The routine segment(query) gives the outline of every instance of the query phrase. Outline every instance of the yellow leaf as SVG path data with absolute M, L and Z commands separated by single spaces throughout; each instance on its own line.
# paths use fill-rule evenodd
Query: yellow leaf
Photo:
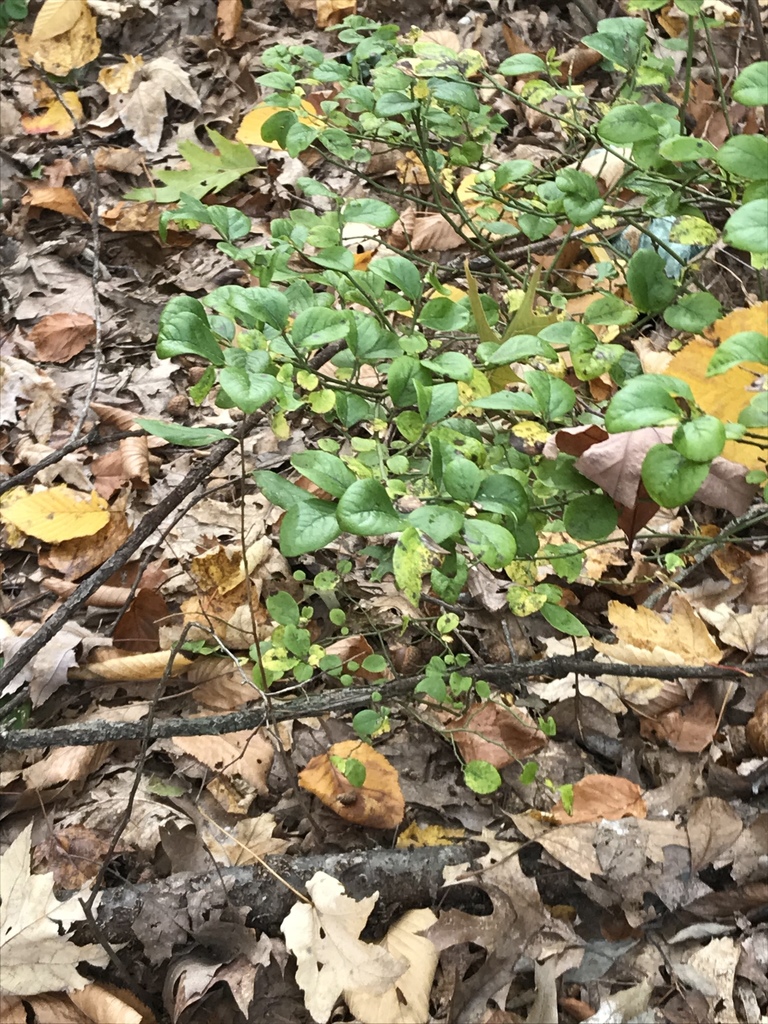
M 49 40 L 68 32 L 72 29 L 81 16 L 84 3 L 77 0 L 45 0 L 38 14 L 33 27 L 30 39 L 37 43 Z
M 245 115 L 236 134 L 236 140 L 251 145 L 266 146 L 274 150 L 283 151 L 283 147 L 275 140 L 267 141 L 262 138 L 262 130 L 266 121 L 274 115 L 288 108 L 268 105 L 262 105 L 255 108 Z M 299 123 L 309 126 L 318 126 L 321 122 L 312 106 L 307 100 L 301 100 L 301 107 L 312 116 L 297 115 Z
M 84 0 L 48 0 L 39 14 L 42 15 L 49 3 L 56 3 L 56 8 L 52 7 L 52 15 L 44 21 L 40 32 L 34 31 L 30 36 L 15 32 L 14 37 L 23 63 L 36 63 L 51 75 L 66 77 L 72 70 L 83 66 L 96 58 L 101 50 L 101 43 L 96 31 L 96 20 Z M 58 13 L 58 7 L 67 8 L 66 19 Z M 73 20 L 73 12 L 78 16 Z M 62 25 L 70 26 L 62 29 Z
M 124 54 L 124 63 L 105 67 L 99 72 L 98 79 L 99 84 L 110 94 L 122 94 L 130 92 L 136 72 L 144 65 L 143 57 Z
M 767 333 L 768 317 L 768 301 L 746 308 L 737 308 L 723 318 L 715 322 L 704 334 L 709 337 L 721 343 L 737 333 L 752 331 Z
M 716 645 L 703 621 L 698 617 L 689 603 L 681 595 L 672 595 L 672 614 L 668 621 L 658 613 L 642 606 L 635 609 L 616 601 L 609 602 L 608 615 L 619 640 L 645 650 L 662 648 L 673 652 L 681 658 L 684 664 L 699 665 L 704 662 L 718 664 L 724 654 Z
M 764 367 L 757 364 L 744 364 L 734 367 L 719 376 L 706 377 L 706 369 L 715 350 L 705 339 L 694 338 L 688 345 L 674 356 L 665 371 L 668 375 L 677 377 L 688 383 L 698 404 L 705 412 L 726 422 L 737 422 L 740 413 L 752 400 L 757 392 L 755 381 L 764 371 Z M 721 456 L 751 469 L 762 469 L 765 464 L 765 452 L 763 448 L 734 441 L 727 441 Z M 734 333 L 744 330 L 765 330 L 765 313 L 760 326 L 740 326 Z M 768 428 L 750 428 L 752 433 L 760 433 L 768 440 Z M 731 334 L 721 336 L 722 341 Z
M 26 496 L 0 512 L 1 519 L 28 535 L 50 543 L 56 543 L 95 534 L 109 523 L 110 513 L 108 503 L 93 490 L 89 499 L 65 486 L 40 491 Z
M 44 87 L 40 90 L 36 89 L 36 99 L 40 107 L 44 108 L 45 112 L 37 115 L 26 114 L 21 117 L 22 126 L 27 133 L 32 134 L 54 133 L 60 137 L 67 137 L 71 135 L 74 129 L 74 122 L 67 111 L 68 107 L 79 123 L 83 120 L 83 110 L 77 92 L 69 91 L 63 93 L 64 103 L 60 102 L 52 91 Z
M 333 744 L 326 753 L 314 757 L 299 774 L 299 785 L 310 792 L 342 818 L 355 824 L 373 828 L 389 829 L 399 825 L 404 815 L 404 799 L 399 783 L 397 770 L 382 754 L 358 739 Z M 365 780 L 362 786 L 356 787 L 349 782 L 331 758 L 353 759 L 362 763 L 366 770 Z
M 452 845 L 452 840 L 465 838 L 465 830 L 448 828 L 438 825 L 420 826 L 414 822 L 398 836 L 396 844 L 397 848 L 416 848 Z

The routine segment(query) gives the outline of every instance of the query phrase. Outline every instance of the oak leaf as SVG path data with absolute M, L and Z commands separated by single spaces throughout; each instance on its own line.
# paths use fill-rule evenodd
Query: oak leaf
M 337 1000 L 345 991 L 366 992 L 370 996 L 383 996 L 408 968 L 408 961 L 393 955 L 381 946 L 361 941 L 359 937 L 378 898 L 378 891 L 358 902 L 347 896 L 341 883 L 324 872 L 318 872 L 305 884 L 313 904 L 296 903 L 281 925 L 287 947 L 297 958 L 296 981 L 305 993 L 305 1005 L 314 1020 L 320 1024 L 326 1024 Z
M 53 895 L 54 878 L 51 873 L 30 875 L 30 859 L 32 824 L 30 824 L 0 858 L 0 948 L 3 966 L 2 990 L 9 995 L 29 996 L 44 992 L 82 989 L 88 982 L 77 970 L 77 964 L 84 961 L 103 968 L 108 962 L 107 954 L 99 945 L 76 946 L 60 933 L 60 924 L 66 927 L 85 918 L 78 896 L 61 903 Z

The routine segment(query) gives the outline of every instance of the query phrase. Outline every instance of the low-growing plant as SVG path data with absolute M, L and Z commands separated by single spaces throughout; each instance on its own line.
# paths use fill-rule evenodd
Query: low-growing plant
M 256 284 L 219 287 L 200 300 L 179 294 L 168 302 L 159 321 L 157 352 L 161 357 L 194 356 L 207 367 L 189 394 L 197 406 L 214 394 L 217 407 L 264 413 L 278 437 L 287 438 L 297 417 L 317 417 L 333 428 L 290 458 L 291 467 L 320 491 L 314 494 L 268 469 L 253 474 L 264 495 L 282 510 L 280 549 L 290 559 L 346 544 L 344 536 L 363 538 L 378 577 L 388 573 L 416 609 L 426 578 L 433 595 L 450 605 L 460 600 L 473 562 L 509 575 L 509 610 L 523 617 L 538 611 L 557 630 L 575 637 L 589 632 L 563 601 L 563 588 L 537 579 L 537 566 L 545 561 L 566 584 L 579 578 L 586 546 L 605 541 L 618 526 L 616 502 L 574 468 L 575 456 L 542 457 L 542 442 L 557 428 L 598 425 L 610 434 L 673 426 L 672 439 L 649 447 L 641 478 L 651 500 L 672 508 L 693 499 L 728 440 L 763 441 L 756 429 L 768 423 L 768 392 L 761 390 L 733 423 L 702 410 L 688 382 L 673 376 L 646 373 L 622 337 L 657 319 L 681 334 L 701 332 L 723 315 L 720 303 L 701 285 L 700 260 L 717 241 L 749 253 L 756 274 L 768 265 L 768 140 L 762 135 L 731 135 L 719 148 L 686 132 L 685 113 L 696 32 L 710 40 L 711 19 L 701 13 L 701 0 L 677 0 L 688 20 L 686 93 L 680 105 L 656 97 L 671 84 L 673 61 L 654 55 L 642 17 L 605 19 L 586 41 L 621 82 L 610 105 L 590 100 L 555 54 L 511 56 L 492 72 L 476 50 L 454 52 L 414 32 L 403 38 L 394 26 L 348 17 L 337 33 L 348 52 L 337 60 L 310 46 L 274 46 L 264 52 L 260 86 L 270 91 L 253 127 L 244 122 L 236 143 L 220 144 L 220 176 L 229 157 L 235 178 L 243 141 L 276 142 L 293 157 L 314 146 L 329 162 L 356 168 L 371 196 L 348 199 L 310 176 L 295 183 L 305 202 L 271 224 L 270 243 L 248 246 L 251 219 L 232 207 L 204 204 L 200 167 L 190 190 L 179 176 L 162 178 L 179 202 L 161 215 L 161 230 L 209 225 L 220 235 L 219 249 L 248 268 Z M 307 611 L 285 593 L 266 602 L 277 628 L 255 658 L 257 684 L 267 687 L 288 675 L 301 684 L 319 670 L 349 681 L 306 629 Z M 354 242 L 394 227 L 405 203 L 442 218 L 468 248 L 468 261 L 448 274 L 411 247 L 374 256 L 354 252 Z M 547 166 L 501 157 L 494 141 L 507 125 L 490 103 L 499 93 L 558 122 L 566 142 Z M 555 271 L 532 271 L 528 248 L 555 233 L 559 252 L 576 237 L 595 250 L 593 300 L 578 320 L 565 313 L 569 297 Z M 419 689 L 438 702 L 457 700 L 471 688 L 482 698 L 482 685 L 461 674 L 461 656 L 432 658 Z M 747 330 L 717 348 L 707 370 L 713 376 L 742 363 L 768 365 L 765 335 Z M 746 106 L 768 105 L 768 62 L 742 70 L 730 88 L 730 98 Z M 396 189 L 367 171 L 373 151 L 397 149 L 414 170 Z M 147 429 L 179 444 L 208 445 L 224 433 L 141 420 Z M 358 734 L 367 739 L 385 724 L 388 710 L 374 707 L 354 719 Z M 609 161 L 617 171 L 601 190 L 594 169 Z M 599 377 L 613 394 L 601 404 L 588 389 Z M 631 303 L 608 287 L 622 273 Z M 657 7 L 655 0 L 631 0 L 635 12 Z M 765 484 L 765 472 L 757 469 L 749 480 Z M 307 99 L 320 89 L 324 97 L 312 107 Z M 568 543 L 548 539 L 565 531 Z

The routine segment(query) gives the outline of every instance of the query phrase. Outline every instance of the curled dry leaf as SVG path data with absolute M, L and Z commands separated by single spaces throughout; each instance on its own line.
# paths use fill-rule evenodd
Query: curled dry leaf
M 613 821 L 626 817 L 646 818 L 647 811 L 641 788 L 626 778 L 597 774 L 587 775 L 573 786 L 573 806 L 572 813 L 568 814 L 560 800 L 553 810 L 554 821 L 562 825 L 599 821 L 603 819 Z
M 299 785 L 314 795 L 324 804 L 345 820 L 357 825 L 385 829 L 396 827 L 403 819 L 405 805 L 396 770 L 386 758 L 372 747 L 359 740 L 351 740 L 335 744 L 325 753 L 314 757 L 299 774 Z M 330 758 L 355 759 L 365 766 L 365 782 L 358 787 L 352 785 Z
M 448 725 L 446 730 L 450 738 L 454 739 L 465 761 L 484 760 L 500 769 L 514 762 L 528 757 L 545 746 L 548 740 L 524 709 L 510 708 L 491 700 L 472 705 L 459 719 Z
M 83 678 L 123 681 L 146 681 L 162 677 L 168 666 L 170 654 L 167 650 L 159 652 L 122 657 L 113 657 L 106 661 L 92 662 L 81 674 Z M 169 676 L 178 676 L 194 662 L 178 654 L 174 658 Z
M 261 796 L 267 793 L 266 781 L 274 758 L 274 750 L 263 728 L 255 731 L 247 730 L 220 735 L 200 736 L 173 736 L 174 745 L 214 771 L 230 778 L 240 777 L 250 784 Z
M 726 801 L 718 797 L 705 797 L 694 803 L 688 818 L 687 828 L 691 857 L 691 868 L 695 872 L 717 860 L 731 848 L 742 832 L 743 824 L 739 816 Z

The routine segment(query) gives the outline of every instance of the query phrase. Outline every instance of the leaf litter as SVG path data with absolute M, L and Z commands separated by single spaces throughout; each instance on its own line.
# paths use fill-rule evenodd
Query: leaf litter
M 540 1022 L 761 1021 L 767 1009 L 765 758 L 768 754 L 765 681 L 749 664 L 767 654 L 765 541 L 757 532 L 726 562 L 724 542 L 655 607 L 642 605 L 653 588 L 666 588 L 665 533 L 639 475 L 646 450 L 668 437 L 662 429 L 611 435 L 592 427 L 558 430 L 543 455 L 573 455 L 575 468 L 625 507 L 612 550 L 597 545 L 573 580 L 563 557 L 534 567 L 536 582 L 570 586 L 596 636 L 564 645 L 542 615 L 514 639 L 507 621 L 510 587 L 529 585 L 477 566 L 467 589 L 474 603 L 443 630 L 471 660 L 450 665 L 454 697 L 491 662 L 500 669 L 483 698 L 440 718 L 427 698 L 405 711 L 396 688 L 400 676 L 430 677 L 445 649 L 421 623 L 420 584 L 403 597 L 386 576 L 371 577 L 357 548 L 344 591 L 316 589 L 309 619 L 287 623 L 267 609 L 269 598 L 303 593 L 273 539 L 282 512 L 243 484 L 239 455 L 228 456 L 205 482 L 205 495 L 112 571 L 4 692 L 23 696 L 1 738 L 30 727 L 67 726 L 73 741 L 3 751 L 1 1016 L 10 1021 L 299 1020 Z M 229 210 L 244 212 L 257 238 L 296 202 L 296 180 L 320 166 L 311 149 L 294 159 L 260 133 L 266 120 L 253 84 L 261 52 L 276 41 L 333 48 L 326 30 L 354 11 L 353 0 L 275 0 L 247 11 L 235 0 L 205 6 L 48 0 L 1 43 L 13 69 L 0 98 L 11 117 L 9 207 L 3 218 L 8 326 L 0 356 L 3 545 L 0 638 L 6 663 L 72 593 L 71 584 L 100 569 L 197 464 L 200 454 L 137 436 L 137 416 L 226 431 L 239 423 L 231 411 L 186 399 L 200 368 L 185 354 L 172 365 L 153 354 L 158 315 L 169 294 L 195 295 L 245 278 L 216 252 L 213 234 L 160 231 L 161 204 L 218 193 Z M 573 77 L 600 89 L 596 51 L 570 47 L 575 28 L 556 10 L 469 12 L 419 2 L 407 16 L 456 53 L 466 44 L 503 54 L 566 54 Z M 740 307 L 677 352 L 654 352 L 709 413 L 734 420 L 753 398 L 755 367 L 705 377 L 711 344 L 764 326 L 765 303 Z M 316 646 L 394 711 L 383 716 L 378 699 L 318 712 L 307 697 L 310 676 L 268 696 L 253 687 L 249 646 L 278 627 L 288 632 L 286 656 L 319 672 Z M 685 526 L 711 538 L 753 502 L 743 470 L 761 465 L 756 449 L 729 439 Z M 743 663 L 744 680 L 546 673 L 514 681 L 515 662 L 592 649 L 601 665 L 691 667 Z M 140 893 L 144 904 L 112 940 L 126 974 L 114 970 L 81 905 L 103 864 L 108 888 Z M 394 249 L 463 256 L 461 236 L 446 219 L 404 204 L 385 242 Z M 224 906 L 217 888 L 231 868 L 260 870 L 276 863 L 270 886 L 294 885 L 291 909 L 274 919 L 260 918 L 257 900 Z M 317 441 L 317 422 L 259 424 L 242 442 L 248 469 L 287 469 L 300 432 Z M 564 141 L 547 101 L 514 121 L 515 156 L 541 166 Z M 468 849 L 453 865 L 404 869 L 386 892 L 364 865 L 396 844 L 405 853 Z M 721 144 L 729 121 L 706 79 L 693 74 L 688 104 L 699 136 Z M 405 152 L 375 155 L 369 168 L 411 187 L 428 184 L 425 166 Z M 464 787 L 459 759 L 493 765 L 505 787 L 486 797 Z M 56 96 L 39 72 L 64 78 L 99 57 L 98 82 Z M 265 727 L 232 720 L 219 734 L 190 733 L 210 711 L 267 714 Z M 13 479 L 67 444 L 86 401 L 91 401 L 80 446 L 48 469 Z M 627 153 L 580 164 L 610 191 Z M 380 229 L 362 222 L 346 233 L 349 245 L 382 246 Z M 361 187 L 350 168 L 319 168 L 336 190 Z M 100 254 L 89 250 L 87 226 L 95 202 L 102 231 Z M 171 730 L 142 744 L 148 707 Z M 489 211 L 466 177 L 463 186 L 469 216 Z M 359 6 L 382 20 L 403 15 L 384 0 Z M 98 177 L 95 192 L 78 132 L 88 132 Z M 350 725 L 350 713 L 369 713 L 369 746 Z M 657 22 L 673 38 L 684 21 L 675 7 Z M 322 501 L 327 493 L 294 474 L 293 483 Z M 302 882 L 290 874 L 303 857 L 316 860 Z M 169 648 L 183 636 L 191 646 L 169 666 Z M 337 610 L 344 611 L 347 632 L 331 642 Z M 280 708 L 294 699 L 304 711 L 280 721 Z M 109 722 L 99 741 L 76 729 Z M 103 325 L 96 361 L 96 295 Z

